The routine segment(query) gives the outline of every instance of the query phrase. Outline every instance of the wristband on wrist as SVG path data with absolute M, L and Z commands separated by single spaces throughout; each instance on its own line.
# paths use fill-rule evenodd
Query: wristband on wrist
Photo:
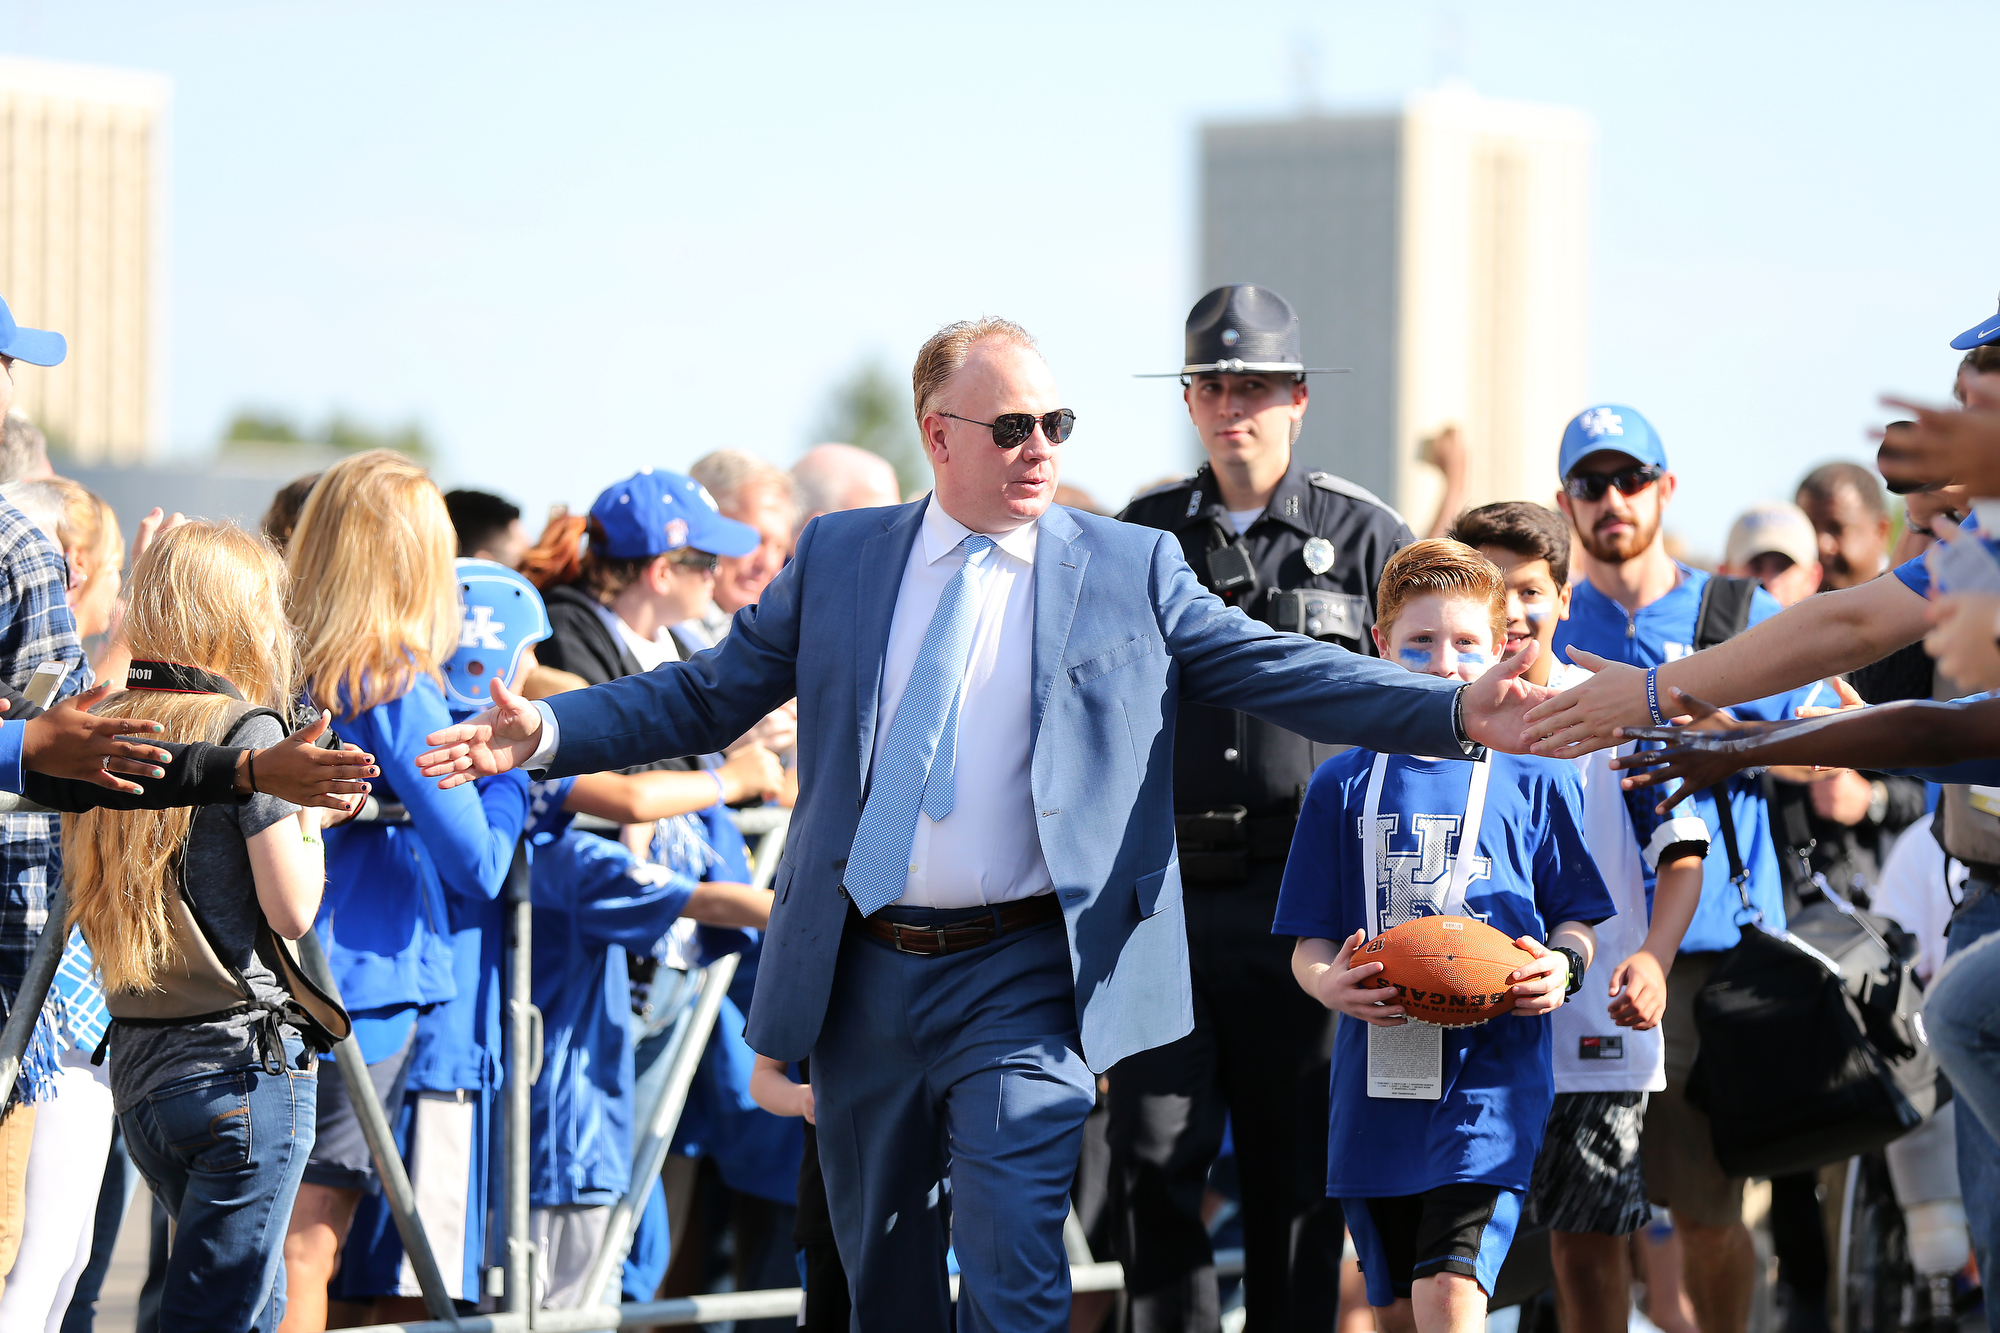
M 717 791 L 717 803 L 726 804 L 727 793 L 724 784 L 717 771 L 713 769 L 704 769 L 703 771 L 715 784 Z
M 1660 708 L 1657 677 L 1660 667 L 1656 665 L 1647 669 L 1645 679 L 1646 702 L 1653 722 L 1656 726 L 1664 726 L 1669 722 Z

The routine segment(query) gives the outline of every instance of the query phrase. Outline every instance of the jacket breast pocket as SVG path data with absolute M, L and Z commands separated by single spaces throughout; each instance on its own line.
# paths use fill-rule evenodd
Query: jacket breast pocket
M 1182 891 L 1180 868 L 1177 857 L 1163 870 L 1139 878 L 1134 884 L 1138 911 L 1142 918 L 1150 917 L 1167 908 L 1176 905 L 1181 901 Z
M 795 874 L 795 868 L 781 851 L 778 865 L 774 874 L 775 903 L 784 903 L 788 896 L 790 886 Z
M 1074 686 L 1081 686 L 1134 661 L 1150 655 L 1156 643 L 1151 637 L 1142 635 L 1116 647 L 1071 666 L 1067 670 Z

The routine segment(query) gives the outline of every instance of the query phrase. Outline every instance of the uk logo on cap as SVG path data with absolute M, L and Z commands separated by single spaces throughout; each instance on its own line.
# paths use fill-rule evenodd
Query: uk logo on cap
M 676 517 L 668 521 L 664 527 L 664 533 L 669 550 L 680 550 L 688 544 L 688 525 L 683 518 Z
M 1580 461 L 1592 453 L 1613 452 L 1625 455 L 1644 465 L 1668 466 L 1663 446 L 1656 432 L 1646 418 L 1630 405 L 1601 403 L 1585 409 L 1572 418 L 1565 428 L 1560 445 L 1558 463 L 1559 476 L 1567 478 Z
M 1624 436 L 1623 418 L 1616 412 L 1604 406 L 1587 410 L 1579 416 L 1577 424 L 1583 433 L 1593 439 L 1605 436 Z

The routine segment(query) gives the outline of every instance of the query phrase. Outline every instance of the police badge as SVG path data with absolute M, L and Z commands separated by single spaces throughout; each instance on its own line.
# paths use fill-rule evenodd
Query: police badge
M 1324 575 L 1334 567 L 1337 553 L 1335 546 L 1328 540 L 1322 537 L 1313 537 L 1305 543 L 1302 554 L 1304 562 L 1311 573 L 1315 575 Z

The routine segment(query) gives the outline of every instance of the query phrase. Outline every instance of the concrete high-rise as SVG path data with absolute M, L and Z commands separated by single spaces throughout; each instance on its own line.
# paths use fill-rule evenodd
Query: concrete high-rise
M 144 457 L 163 435 L 166 117 L 171 91 L 169 80 L 155 75 L 51 62 L 0 59 L 0 290 L 19 322 L 64 333 L 70 353 L 61 367 L 17 373 L 16 405 L 81 462 L 130 461 Z
M 1440 476 L 1419 459 L 1421 441 L 1455 423 L 1468 445 L 1467 504 L 1522 498 L 1548 503 L 1556 486 L 1555 455 L 1563 424 L 1584 405 L 1591 122 L 1578 111 L 1479 98 L 1463 88 L 1416 95 L 1400 112 L 1209 125 L 1202 134 L 1202 290 L 1237 281 L 1269 286 L 1288 298 L 1299 313 L 1307 364 L 1353 368 L 1349 375 L 1314 377 L 1314 404 L 1298 447 L 1303 458 L 1374 490 L 1421 527 L 1437 509 Z

